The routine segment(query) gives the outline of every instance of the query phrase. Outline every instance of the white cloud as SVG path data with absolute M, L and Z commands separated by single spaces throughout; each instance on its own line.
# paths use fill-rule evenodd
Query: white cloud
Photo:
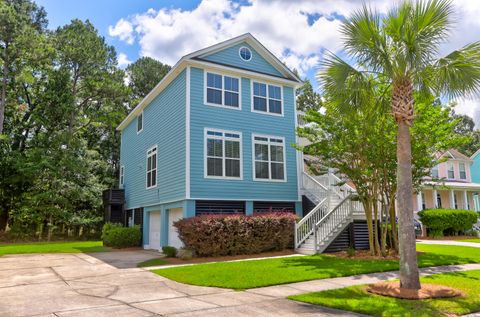
M 117 22 L 115 26 L 109 26 L 109 35 L 114 37 L 118 37 L 119 39 L 128 43 L 129 44 L 133 44 L 135 39 L 133 27 L 132 23 L 122 18 Z
M 120 68 L 123 68 L 127 66 L 133 62 L 129 60 L 127 55 L 123 53 L 119 53 L 117 58 L 118 64 Z
M 153 57 L 165 63 L 172 65 L 184 55 L 243 33 L 250 32 L 272 52 L 290 67 L 298 70 L 301 76 L 305 76 L 311 69 L 317 66 L 325 49 L 336 52 L 341 48 L 341 36 L 339 29 L 342 18 L 350 15 L 352 11 L 361 7 L 363 0 L 300 0 L 296 1 L 284 0 L 250 0 L 245 4 L 240 5 L 232 0 L 202 0 L 196 8 L 185 10 L 173 7 L 167 8 L 153 8 L 141 13 L 120 19 L 115 26 L 109 26 L 109 34 L 131 45 L 136 39 L 140 47 L 140 55 Z M 455 20 L 456 24 L 448 41 L 441 46 L 440 54 L 444 54 L 468 43 L 480 39 L 480 1 L 466 0 L 453 0 L 456 12 Z M 464 111 L 470 115 L 478 117 L 480 125 L 480 103 L 471 101 L 458 106 L 459 112 Z M 370 4 L 382 13 L 398 1 L 384 0 L 372 0 Z
M 456 113 L 463 114 L 467 115 L 474 119 L 477 128 L 480 128 L 480 97 L 471 97 L 467 98 L 462 98 L 455 101 L 457 104 L 454 109 Z

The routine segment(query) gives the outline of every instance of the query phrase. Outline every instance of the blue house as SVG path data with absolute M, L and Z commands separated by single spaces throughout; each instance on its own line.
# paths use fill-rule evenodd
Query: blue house
M 301 154 L 293 146 L 296 141 L 296 123 L 295 90 L 303 83 L 300 79 L 250 34 L 245 34 L 182 57 L 162 80 L 139 104 L 118 127 L 121 132 L 121 153 L 120 186 L 125 192 L 125 207 L 130 222 L 143 225 L 143 243 L 145 248 L 158 249 L 165 245 L 182 246 L 172 222 L 184 217 L 190 217 L 207 213 L 238 213 L 247 215 L 268 210 L 288 210 L 302 216 L 301 175 L 303 171 Z
M 471 163 L 470 167 L 471 181 L 474 183 L 480 183 L 480 149 L 474 153 L 470 158 L 472 163 Z M 480 211 L 480 194 L 476 193 L 473 198 L 474 202 L 474 206 L 476 211 Z

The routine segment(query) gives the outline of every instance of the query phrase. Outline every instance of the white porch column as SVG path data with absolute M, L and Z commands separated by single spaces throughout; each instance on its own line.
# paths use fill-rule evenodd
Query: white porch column
M 417 194 L 417 211 L 421 211 L 423 209 L 422 206 L 422 197 L 421 192 L 420 190 Z
M 438 208 L 439 207 L 438 205 L 437 194 L 437 190 L 435 189 L 433 189 L 433 202 L 434 208 Z
M 469 205 L 467 192 L 465 189 L 463 192 L 463 199 L 464 205 L 464 209 L 467 210 L 469 209 Z
M 449 191 L 450 195 L 450 207 L 451 209 L 455 209 L 455 195 L 453 190 L 451 190 Z

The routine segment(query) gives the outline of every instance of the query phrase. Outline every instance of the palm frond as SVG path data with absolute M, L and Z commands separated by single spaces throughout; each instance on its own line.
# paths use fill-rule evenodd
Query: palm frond
M 365 3 L 360 10 L 354 11 L 348 21 L 343 22 L 340 30 L 343 36 L 345 50 L 349 55 L 357 60 L 361 65 L 366 65 L 374 71 L 379 72 L 390 68 L 390 59 L 388 53 L 388 46 L 384 35 L 381 29 L 381 15 L 376 10 L 372 10 Z
M 327 98 L 332 99 L 337 106 L 339 112 L 348 112 L 354 110 L 359 107 L 363 107 L 375 103 L 374 98 L 376 86 L 372 74 L 358 70 L 333 53 L 327 53 L 321 64 L 321 68 L 317 73 L 316 77 Z
M 478 94 L 480 91 L 480 41 L 466 45 L 460 49 L 454 51 L 448 55 L 440 59 L 430 67 L 426 68 L 423 76 L 428 76 L 429 80 L 429 84 L 436 93 L 443 93 L 451 97 L 456 98 L 468 95 Z

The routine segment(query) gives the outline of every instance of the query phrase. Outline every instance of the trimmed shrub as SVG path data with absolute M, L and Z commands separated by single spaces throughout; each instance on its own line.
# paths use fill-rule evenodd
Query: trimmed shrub
M 419 212 L 418 214 L 422 223 L 427 228 L 429 236 L 433 237 L 437 237 L 445 235 L 458 235 L 458 233 L 463 233 L 468 230 L 472 229 L 473 225 L 477 222 L 478 216 L 475 211 L 468 210 L 446 209 L 429 209 Z
M 186 248 L 194 251 L 197 256 L 217 256 L 247 254 L 252 254 L 270 251 L 277 251 L 289 248 L 293 248 L 294 232 L 294 227 L 297 216 L 291 213 L 271 212 L 273 213 L 264 213 L 251 216 L 237 215 L 206 215 L 182 219 L 173 224 L 178 230 L 179 236 Z
M 171 246 L 166 246 L 162 247 L 162 249 L 163 254 L 167 257 L 175 257 L 177 254 L 177 249 L 175 247 Z
M 129 227 L 124 227 L 120 224 L 107 223 L 103 226 L 102 235 L 103 244 L 110 247 L 117 248 L 123 248 L 130 247 L 139 246 L 141 242 L 141 234 L 139 226 Z
M 185 249 L 183 248 L 178 250 L 177 257 L 183 260 L 188 260 L 192 258 L 193 258 L 194 252 L 192 250 L 188 249 Z

